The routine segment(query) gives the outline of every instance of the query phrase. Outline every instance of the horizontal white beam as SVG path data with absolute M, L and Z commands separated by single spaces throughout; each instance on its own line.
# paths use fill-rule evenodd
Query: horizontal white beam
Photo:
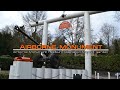
M 24 51 L 85 51 L 85 50 L 86 49 L 13 49 L 13 53 L 15 50 L 15 52 Z M 108 52 L 110 50 L 106 49 L 91 49 L 91 51 L 102 52 Z M 87 51 L 88 51 L 90 50 L 86 50 Z
M 65 50 L 73 51 L 72 50 L 80 51 L 78 50 L 83 51 L 86 49 L 82 49 L 78 48 L 79 49 L 13 49 L 13 51 L 16 50 L 24 50 L 22 51 L 27 50 L 37 50 L 35 51 L 39 50 L 37 51 L 41 50 L 45 51 L 46 50 L 53 50 L 51 51 L 58 50 L 62 50 L 60 51 Z M 89 50 L 96 51 L 108 51 L 108 49 L 91 49 Z
M 45 20 L 47 23 L 51 23 L 55 22 L 69 19 L 79 17 L 84 15 L 84 12 L 80 12 L 78 13 L 70 14 L 65 16 L 64 18 L 61 16 L 53 19 Z M 39 22 L 37 23 L 39 24 L 33 23 L 30 24 L 31 26 L 32 27 L 40 25 L 43 25 L 44 24 L 44 20 Z M 89 11 L 90 16 L 92 14 L 102 13 L 100 12 L 106 12 L 104 11 Z

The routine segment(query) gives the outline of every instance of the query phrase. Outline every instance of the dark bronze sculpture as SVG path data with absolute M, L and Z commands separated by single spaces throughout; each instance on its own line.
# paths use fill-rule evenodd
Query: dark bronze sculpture
M 46 53 L 42 53 L 46 56 L 44 58 L 41 54 L 40 52 L 40 54 L 35 56 L 34 58 L 33 56 L 33 66 L 38 68 L 42 68 L 40 67 L 45 66 L 49 68 L 59 68 L 60 64 L 60 61 L 59 54 L 52 53 L 51 55 L 51 53 L 47 51 Z M 24 26 L 20 27 L 19 26 L 15 26 L 14 29 L 18 31 L 32 41 L 37 45 L 39 45 L 39 43 L 30 37 L 24 32 L 22 31 L 25 29 Z

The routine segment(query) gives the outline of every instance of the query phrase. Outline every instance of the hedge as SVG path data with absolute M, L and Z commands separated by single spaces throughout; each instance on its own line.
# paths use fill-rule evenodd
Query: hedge
M 9 74 L 0 74 L 0 79 L 9 79 Z
M 110 55 L 112 56 L 108 55 L 110 56 L 106 55 L 103 55 L 99 56 L 92 56 L 92 69 L 94 70 L 105 71 L 109 71 L 116 72 L 120 71 L 120 55 Z M 85 63 L 85 57 L 83 56 L 76 56 L 76 57 L 72 55 L 67 55 L 65 54 L 60 56 L 62 60 L 61 61 L 61 65 L 62 65 L 66 68 L 71 68 L 78 69 L 76 68 L 84 69 Z
M 13 63 L 13 58 L 4 58 L 0 57 L 0 66 L 1 70 L 10 70 L 10 65 L 14 64 Z
M 92 65 L 93 70 L 107 71 L 111 71 L 116 72 L 120 71 L 120 55 L 115 55 L 107 56 L 108 55 L 104 56 L 92 57 L 92 61 L 93 67 Z
M 92 68 L 93 70 L 106 71 L 110 71 L 119 72 L 120 70 L 120 55 L 108 55 L 110 56 L 106 55 L 100 55 L 102 56 L 98 55 L 100 56 L 92 56 Z M 60 54 L 61 62 L 60 64 L 62 64 L 60 65 L 66 68 L 79 69 L 84 69 L 85 67 L 85 57 L 83 56 L 75 56 L 72 54 L 62 54 L 61 56 Z M 0 68 L 3 70 L 10 70 L 10 65 L 14 64 L 13 63 L 13 58 L 0 58 Z
M 60 56 L 61 60 L 61 66 L 65 67 L 65 68 L 78 69 L 83 69 L 84 67 L 84 57 L 80 56 L 78 56 L 74 57 L 73 54 L 63 54 Z

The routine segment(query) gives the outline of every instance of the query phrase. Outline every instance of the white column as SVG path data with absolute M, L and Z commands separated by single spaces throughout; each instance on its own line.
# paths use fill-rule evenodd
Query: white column
M 43 32 L 42 41 L 42 45 L 47 45 L 47 41 L 48 31 L 48 25 L 46 21 L 44 21 L 44 25 Z
M 42 41 L 42 45 L 47 45 L 48 32 L 48 24 L 45 20 L 44 22 L 43 30 Z M 43 55 L 45 54 L 41 53 L 42 56 L 45 56 Z
M 85 45 L 91 45 L 91 36 L 90 23 L 90 16 L 88 11 L 85 11 L 84 16 L 84 23 L 85 31 L 84 29 L 85 33 Z M 92 71 L 91 62 L 91 53 L 89 49 L 86 49 L 85 52 L 85 70 L 87 70 L 88 74 L 88 76 L 89 78 L 87 79 L 92 79 L 90 78 L 92 75 Z
M 119 79 L 119 74 L 117 72 L 117 79 Z
M 108 79 L 110 79 L 110 72 L 108 72 Z
M 74 35 L 74 44 L 75 44 L 77 40 L 77 36 L 76 33 L 77 35 L 77 30 L 75 28 Z M 75 56 L 78 54 L 74 53 L 74 57 Z
M 99 79 L 99 73 L 97 73 L 97 79 Z

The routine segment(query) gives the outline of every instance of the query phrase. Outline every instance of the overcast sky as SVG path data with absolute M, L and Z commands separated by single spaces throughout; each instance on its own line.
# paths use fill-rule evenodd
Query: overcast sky
M 104 23 L 108 23 L 113 25 L 118 28 L 118 32 L 120 32 L 120 27 L 119 23 L 115 21 L 114 17 L 115 11 L 108 11 L 110 12 L 106 12 L 97 14 L 91 15 L 91 27 L 94 31 L 93 30 L 93 35 L 99 34 L 99 31 L 100 29 L 103 24 Z M 0 29 L 1 29 L 7 25 L 12 25 L 12 24 L 21 26 L 22 25 L 24 24 L 22 19 L 22 15 L 26 15 L 24 14 L 28 13 L 28 11 L 0 11 Z M 47 14 L 47 19 L 55 18 L 56 17 L 60 17 L 63 12 L 64 11 L 48 11 Z M 49 32 L 50 30 L 53 35 L 55 33 L 55 29 L 59 27 L 59 23 L 53 23 L 49 25 Z M 65 14 L 68 14 L 80 12 L 81 11 L 66 11 Z

